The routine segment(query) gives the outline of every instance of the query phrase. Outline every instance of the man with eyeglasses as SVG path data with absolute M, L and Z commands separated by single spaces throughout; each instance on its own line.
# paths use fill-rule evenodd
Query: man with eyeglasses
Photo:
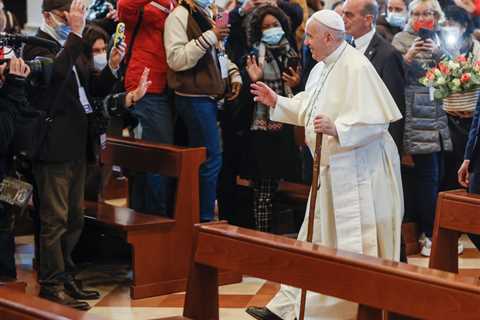
M 37 33 L 37 37 L 56 42 L 59 46 L 52 48 L 45 48 L 33 45 L 25 46 L 23 55 L 27 61 L 39 57 L 45 57 L 53 60 L 53 72 L 51 81 L 45 87 L 35 88 L 31 91 L 30 101 L 34 107 L 46 111 L 52 119 L 33 168 L 36 186 L 36 203 L 40 225 L 38 278 L 40 285 L 40 297 L 71 307 L 84 310 L 90 309 L 88 303 L 79 300 L 99 299 L 99 292 L 83 290 L 73 277 L 76 267 L 71 258 L 71 254 L 79 239 L 84 223 L 83 205 L 87 160 L 94 161 L 93 149 L 95 136 L 89 129 L 89 120 L 93 112 L 89 96 L 103 96 L 108 94 L 116 80 L 115 74 L 123 58 L 123 48 L 112 48 L 109 64 L 98 75 L 88 63 L 82 33 L 85 26 L 86 8 L 84 0 L 43 0 L 42 7 L 44 21 Z

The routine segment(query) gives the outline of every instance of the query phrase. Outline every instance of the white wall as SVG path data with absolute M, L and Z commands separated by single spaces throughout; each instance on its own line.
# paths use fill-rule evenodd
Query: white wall
M 42 22 L 42 18 L 41 9 L 42 0 L 27 0 L 27 22 L 25 26 L 25 32 L 30 33 L 31 33 L 35 32 Z

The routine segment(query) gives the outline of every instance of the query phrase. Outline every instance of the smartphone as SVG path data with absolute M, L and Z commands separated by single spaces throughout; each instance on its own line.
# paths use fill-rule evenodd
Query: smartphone
M 115 34 L 114 35 L 114 46 L 118 48 L 125 40 L 125 24 L 123 23 L 118 23 Z
M 229 22 L 229 13 L 228 11 L 224 11 L 220 13 L 216 16 L 216 18 L 215 23 L 216 21 L 216 26 L 220 27 L 224 27 L 228 26 Z
M 299 57 L 289 57 L 287 63 L 287 72 L 290 72 L 290 68 L 291 68 L 296 71 L 299 66 L 300 62 L 300 61 Z
M 423 40 L 432 39 L 432 41 L 435 37 L 435 32 L 429 29 L 421 28 L 420 27 L 419 33 L 418 31 L 419 37 Z

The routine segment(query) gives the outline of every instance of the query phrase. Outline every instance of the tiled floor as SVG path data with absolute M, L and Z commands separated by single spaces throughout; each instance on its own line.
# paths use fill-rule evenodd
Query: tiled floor
M 86 285 L 95 288 L 101 292 L 102 298 L 90 303 L 94 306 L 89 312 L 107 319 L 118 320 L 136 320 L 157 319 L 163 317 L 181 315 L 184 298 L 184 293 L 137 300 L 131 300 L 129 295 L 128 286 L 131 274 L 126 266 L 112 265 L 103 265 L 101 266 L 90 266 L 80 276 Z M 254 278 L 245 277 L 242 283 L 220 287 L 220 319 L 225 320 L 235 320 L 252 319 L 243 311 L 249 305 L 264 306 L 279 289 L 279 285 Z M 32 269 L 33 246 L 31 237 L 18 237 L 17 242 L 17 260 L 19 275 L 19 279 L 28 283 L 27 292 L 31 294 L 37 294 L 38 288 L 35 275 Z M 461 239 L 465 247 L 465 252 L 460 258 L 461 273 L 467 276 L 480 277 L 480 254 L 465 237 Z M 408 262 L 416 265 L 427 266 L 429 259 L 419 256 L 410 256 Z

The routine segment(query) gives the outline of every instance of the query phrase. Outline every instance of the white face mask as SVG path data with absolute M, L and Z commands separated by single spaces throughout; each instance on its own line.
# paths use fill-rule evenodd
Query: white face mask
M 100 71 L 102 71 L 107 65 L 108 64 L 107 53 L 102 53 L 93 56 L 95 70 Z

